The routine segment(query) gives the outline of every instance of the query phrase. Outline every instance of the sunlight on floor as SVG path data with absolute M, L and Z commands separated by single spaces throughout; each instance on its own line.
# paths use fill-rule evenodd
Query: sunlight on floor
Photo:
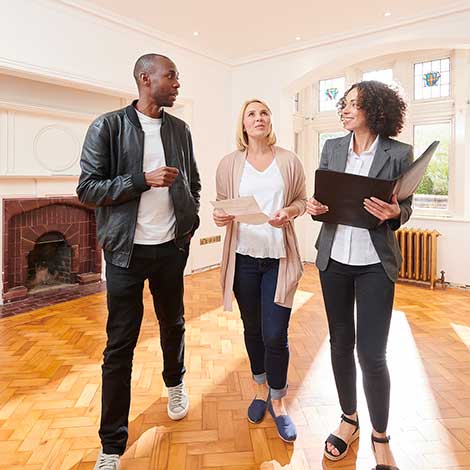
M 470 349 L 470 326 L 463 325 L 452 323 L 450 323 L 455 332 L 462 342 Z

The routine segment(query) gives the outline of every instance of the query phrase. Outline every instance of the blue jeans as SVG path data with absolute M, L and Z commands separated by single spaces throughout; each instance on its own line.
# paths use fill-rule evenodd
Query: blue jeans
M 257 258 L 237 253 L 233 290 L 239 306 L 244 327 L 244 338 L 253 376 L 256 382 L 263 383 L 267 380 L 273 399 L 279 399 L 286 395 L 287 389 L 287 375 L 289 359 L 288 336 L 288 326 L 291 313 L 291 309 L 277 305 L 274 301 L 279 265 L 279 260 L 270 258 Z

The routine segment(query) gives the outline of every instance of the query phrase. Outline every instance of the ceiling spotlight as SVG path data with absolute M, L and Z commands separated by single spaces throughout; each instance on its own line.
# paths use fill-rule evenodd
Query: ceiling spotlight
M 197 36 L 195 37 L 199 36 L 199 32 L 198 31 L 194 31 L 193 34 L 193 36 Z
M 385 18 L 386 17 L 390 17 L 392 14 L 392 13 L 388 11 L 384 13 Z
M 300 36 L 296 36 L 295 39 L 296 41 L 300 41 L 301 39 L 301 37 Z

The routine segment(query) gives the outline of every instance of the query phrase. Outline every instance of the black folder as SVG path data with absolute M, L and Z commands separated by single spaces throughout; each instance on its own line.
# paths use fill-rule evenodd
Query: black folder
M 384 201 L 390 201 L 393 194 L 397 194 L 398 200 L 402 201 L 413 194 L 419 185 L 429 163 L 439 143 L 435 140 L 411 166 L 399 177 L 392 180 L 388 180 L 323 169 L 315 170 L 315 199 L 328 206 L 329 211 L 324 214 L 312 217 L 316 220 L 329 223 L 346 225 L 369 229 L 375 228 L 380 222 L 378 218 L 367 212 L 363 206 L 364 198 L 376 197 Z

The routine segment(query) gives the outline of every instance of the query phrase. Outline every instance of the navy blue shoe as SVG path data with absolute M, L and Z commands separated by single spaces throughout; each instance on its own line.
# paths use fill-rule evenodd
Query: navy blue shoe
M 264 418 L 266 411 L 267 407 L 267 403 L 265 400 L 259 399 L 255 397 L 248 408 L 248 419 L 251 423 L 256 424 L 260 423 Z
M 269 399 L 268 405 L 268 409 L 275 422 L 280 438 L 286 442 L 290 443 L 296 440 L 297 435 L 296 430 L 296 426 L 288 415 L 283 415 L 275 416 L 271 401 Z

